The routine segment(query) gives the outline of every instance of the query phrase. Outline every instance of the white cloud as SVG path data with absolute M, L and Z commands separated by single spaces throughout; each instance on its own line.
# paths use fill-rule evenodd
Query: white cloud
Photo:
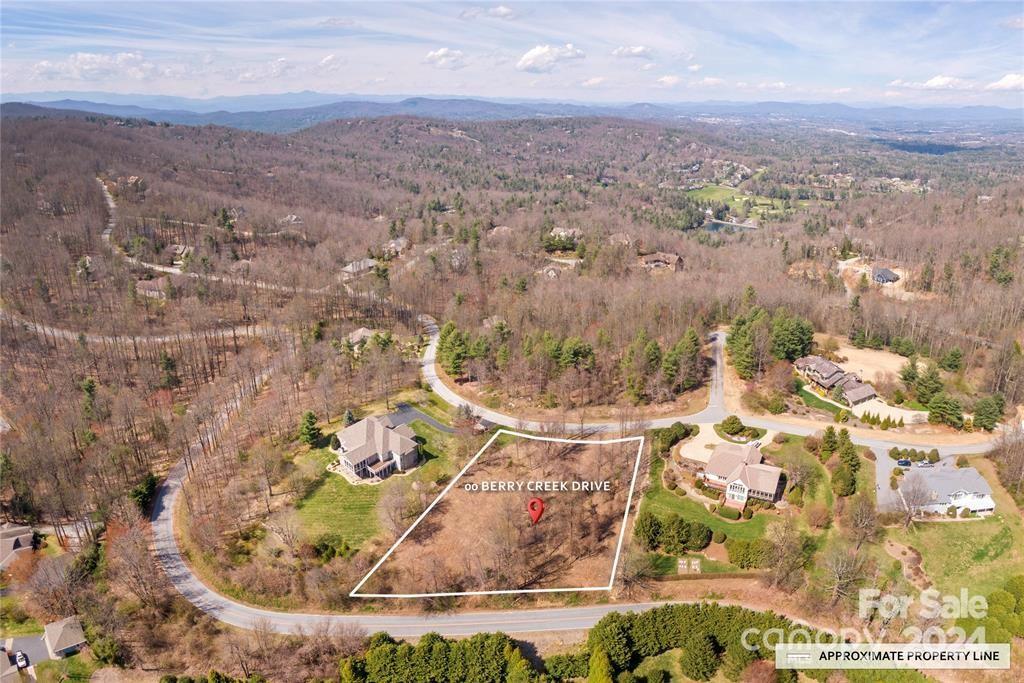
M 616 57 L 623 58 L 634 58 L 649 59 L 653 58 L 653 54 L 650 48 L 643 46 L 619 46 L 613 50 L 611 54 Z
M 660 85 L 664 87 L 673 87 L 679 84 L 681 80 L 678 76 L 674 75 L 665 75 L 659 78 L 655 81 Z
M 325 27 L 341 28 L 346 27 L 355 27 L 355 21 L 351 19 L 342 17 L 328 17 L 319 22 L 319 25 Z
M 899 79 L 894 80 L 889 83 L 889 87 L 903 88 L 917 90 L 969 90 L 974 87 L 972 83 L 966 80 L 951 76 L 939 74 L 923 82 L 910 82 Z
M 583 81 L 580 85 L 585 88 L 590 88 L 599 86 L 603 84 L 606 80 L 606 78 L 602 76 L 596 76 Z
M 433 51 L 428 52 L 425 58 L 425 62 L 438 68 L 445 69 L 456 70 L 465 67 L 464 53 L 459 50 L 444 47 Z
M 280 57 L 258 67 L 248 69 L 237 74 L 236 78 L 239 82 L 246 83 L 262 82 L 267 80 L 280 78 L 294 71 L 296 66 L 283 57 Z
M 762 90 L 783 90 L 787 88 L 788 84 L 783 81 L 776 81 L 774 82 L 765 82 L 759 83 L 757 87 Z
M 474 7 L 469 8 L 460 13 L 460 18 L 470 20 L 485 16 L 502 19 L 512 19 L 517 16 L 513 9 L 503 5 L 499 5 L 491 8 Z
M 985 90 L 995 91 L 1008 90 L 1024 90 L 1024 74 L 1018 73 L 1008 73 L 998 80 L 985 86 Z
M 329 54 L 322 59 L 317 65 L 317 70 L 323 73 L 331 72 L 335 71 L 341 67 L 345 60 L 339 57 L 335 54 Z
M 549 72 L 553 70 L 558 63 L 566 61 L 585 58 L 585 54 L 571 43 L 567 43 L 564 47 L 548 45 L 538 45 L 526 52 L 519 60 L 516 65 L 516 70 L 537 73 Z
M 692 64 L 687 67 L 688 71 L 695 73 L 701 70 L 703 65 L 699 64 Z
M 640 70 L 645 71 L 649 71 L 655 68 L 656 64 L 652 62 L 651 62 L 643 64 L 640 68 Z
M 109 54 L 78 52 L 69 55 L 66 59 L 57 61 L 43 60 L 34 65 L 33 72 L 36 77 L 46 79 L 70 79 L 90 81 L 101 80 L 114 77 L 142 80 L 159 75 L 160 71 L 156 65 L 149 61 L 139 52 L 122 52 Z
M 837 88 L 832 90 L 832 94 L 836 94 L 837 95 L 842 94 L 846 94 L 851 93 L 852 89 L 848 87 L 843 87 L 841 88 Z
M 695 83 L 699 86 L 711 87 L 715 87 L 720 86 L 725 84 L 725 81 L 723 79 L 715 77 L 705 77 Z
M 515 12 L 510 8 L 503 5 L 499 5 L 488 10 L 488 15 L 504 19 L 510 19 L 515 17 Z
M 1002 22 L 1002 25 L 1008 28 L 1020 30 L 1024 30 L 1024 15 L 1008 18 Z

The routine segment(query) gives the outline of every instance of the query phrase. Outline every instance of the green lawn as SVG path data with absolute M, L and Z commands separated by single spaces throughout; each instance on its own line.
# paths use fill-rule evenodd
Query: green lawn
M 972 458 L 972 464 L 978 468 L 992 487 L 996 506 L 996 514 L 990 517 L 962 522 L 944 522 L 916 523 L 908 532 L 901 528 L 886 530 L 889 537 L 900 543 L 912 546 L 922 553 L 924 570 L 941 591 L 954 594 L 963 586 L 968 586 L 972 593 L 985 594 L 1001 586 L 1009 576 L 1024 573 L 1024 524 L 1018 509 L 1005 489 L 998 483 L 990 462 L 981 458 Z
M 664 488 L 661 483 L 661 475 L 665 462 L 656 456 L 652 461 L 650 474 L 651 478 L 651 485 L 641 504 L 641 511 L 648 510 L 662 518 L 674 513 L 688 520 L 693 520 L 705 523 L 714 531 L 721 531 L 731 538 L 752 539 L 762 537 L 769 521 L 765 514 L 757 514 L 749 521 L 731 522 L 710 513 L 702 504 Z
M 668 672 L 668 678 L 672 681 L 689 681 L 682 674 L 679 665 L 679 661 L 682 649 L 673 649 L 656 656 L 646 658 L 633 670 L 637 677 L 644 680 L 656 670 L 660 670 Z
M 314 461 L 323 472 L 315 485 L 295 504 L 305 537 L 312 540 L 325 533 L 338 533 L 355 549 L 378 533 L 377 502 L 386 488 L 397 484 L 402 477 L 395 476 L 379 485 L 352 485 L 342 476 L 326 472 L 326 467 L 335 456 L 326 448 L 310 450 L 297 456 L 296 460 Z M 422 464 L 409 476 L 420 481 L 436 481 L 441 475 L 450 474 L 450 463 L 445 454 L 446 436 L 436 429 L 419 420 L 411 422 L 412 429 L 424 442 L 421 446 Z
M 20 603 L 19 597 L 15 595 L 0 596 L 0 634 L 3 638 L 43 633 L 43 626 L 35 619 L 25 613 Z
M 836 405 L 828 401 L 822 399 L 806 388 L 801 388 L 799 394 L 803 400 L 805 405 L 813 409 L 819 409 L 827 411 L 834 415 L 838 414 L 843 409 Z
M 36 679 L 41 683 L 56 683 L 62 681 L 89 681 L 94 672 L 103 666 L 94 660 L 90 654 L 84 652 L 59 660 L 49 660 L 35 664 Z
M 757 435 L 745 440 L 740 440 L 733 436 L 727 434 L 721 429 L 720 424 L 714 424 L 713 428 L 716 434 L 723 439 L 733 443 L 745 444 L 763 438 L 768 431 L 765 429 L 747 426 L 745 425 L 746 429 L 749 429 L 755 431 Z
M 773 462 L 784 469 L 796 463 L 806 463 L 812 466 L 818 475 L 804 484 L 804 510 L 808 508 L 811 503 L 819 502 L 824 504 L 829 510 L 833 510 L 834 500 L 834 495 L 831 488 L 828 472 L 816 456 L 804 449 L 805 437 L 786 434 L 786 442 L 779 444 L 772 444 L 762 449 Z

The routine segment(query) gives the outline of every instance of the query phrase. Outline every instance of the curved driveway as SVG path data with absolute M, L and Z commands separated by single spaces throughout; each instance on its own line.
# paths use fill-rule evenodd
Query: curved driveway
M 335 625 L 357 625 L 372 631 L 383 630 L 400 637 L 414 637 L 433 631 L 452 636 L 495 630 L 513 633 L 578 630 L 589 628 L 608 612 L 646 609 L 658 603 L 629 603 L 580 607 L 456 613 L 431 615 L 413 614 L 311 614 L 278 612 L 244 605 L 219 594 L 200 581 L 182 558 L 174 533 L 173 512 L 188 473 L 184 458 L 171 469 L 157 493 L 151 517 L 155 557 L 176 589 L 195 606 L 219 620 L 237 627 L 250 628 L 261 623 L 278 632 L 291 632 L 300 627 L 307 628 L 322 621 Z M 430 338 L 421 360 L 423 374 L 431 388 L 443 399 L 453 405 L 469 404 L 476 414 L 494 423 L 518 429 L 541 430 L 545 425 L 536 421 L 522 420 L 468 401 L 448 388 L 436 375 L 435 364 L 439 333 L 436 322 L 427 315 L 419 318 Z M 646 423 L 652 427 L 667 426 L 678 420 L 707 423 L 720 421 L 726 415 L 723 392 L 723 332 L 712 337 L 714 365 L 708 406 L 698 413 L 656 419 Z M 222 430 L 250 395 L 235 396 L 225 403 L 215 417 L 214 432 Z M 801 434 L 811 433 L 814 429 L 768 419 L 743 417 L 746 424 Z M 940 448 L 946 454 L 987 451 L 991 443 Z M 882 450 L 896 444 L 881 439 L 855 438 L 858 443 Z M 115 220 L 113 199 L 103 186 L 111 216 L 103 236 L 108 242 Z M 598 422 L 581 425 L 586 430 L 608 431 L 620 428 L 618 423 Z M 263 384 L 277 368 L 274 363 L 260 372 L 256 386 Z M 181 270 L 135 262 L 167 273 Z M 56 328 L 35 326 L 52 332 Z

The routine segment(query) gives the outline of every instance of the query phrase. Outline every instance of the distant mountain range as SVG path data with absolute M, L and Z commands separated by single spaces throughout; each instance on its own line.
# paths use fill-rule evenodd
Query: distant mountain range
M 267 132 L 291 132 L 329 120 L 404 115 L 453 120 L 506 120 L 532 118 L 603 116 L 665 121 L 686 118 L 704 117 L 764 119 L 768 117 L 857 123 L 863 125 L 940 125 L 974 123 L 1002 126 L 1012 129 L 1024 129 L 1024 116 L 1020 110 L 981 106 L 957 108 L 855 107 L 835 103 L 813 104 L 782 102 L 703 102 L 699 103 L 606 105 L 542 102 L 512 102 L 475 99 L 410 97 L 396 101 L 364 98 L 325 102 L 318 100 L 337 96 L 308 92 L 285 95 L 251 96 L 213 100 L 190 100 L 172 97 L 140 97 L 146 104 L 68 99 L 44 101 L 4 101 L 0 111 L 5 117 L 54 115 L 54 109 L 73 116 L 85 112 L 123 118 L 135 118 L 185 125 L 216 125 Z M 218 102 L 232 109 L 204 110 L 170 106 L 187 105 L 207 109 Z M 251 110 L 232 110 L 243 105 L 253 106 Z M 286 101 L 298 106 L 279 106 Z

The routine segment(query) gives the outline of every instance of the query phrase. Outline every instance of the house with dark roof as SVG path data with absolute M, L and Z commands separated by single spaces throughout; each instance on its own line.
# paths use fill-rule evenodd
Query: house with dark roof
M 332 446 L 331 450 L 338 458 L 333 468 L 359 479 L 383 479 L 397 471 L 407 471 L 415 466 L 419 459 L 419 446 L 415 439 L 415 432 L 406 424 L 397 424 L 388 416 L 372 416 L 354 423 L 337 434 L 337 447 Z
M 742 509 L 750 497 L 773 502 L 777 501 L 781 495 L 782 468 L 762 463 L 763 456 L 759 449 L 752 445 L 720 443 L 715 448 L 701 476 L 707 486 L 725 492 L 725 504 L 731 507 Z
M 59 659 L 77 653 L 86 642 L 84 632 L 78 617 L 72 616 L 59 621 L 46 624 L 44 628 L 44 639 L 51 659 Z
M 874 281 L 879 284 L 889 284 L 894 283 L 900 280 L 900 276 L 889 268 L 874 268 L 872 277 Z
M 813 383 L 825 393 L 834 395 L 838 394 L 847 404 L 853 407 L 877 397 L 877 393 L 870 384 L 863 383 L 855 373 L 845 371 L 835 363 L 816 355 L 801 357 L 794 362 L 794 366 L 797 372 Z

